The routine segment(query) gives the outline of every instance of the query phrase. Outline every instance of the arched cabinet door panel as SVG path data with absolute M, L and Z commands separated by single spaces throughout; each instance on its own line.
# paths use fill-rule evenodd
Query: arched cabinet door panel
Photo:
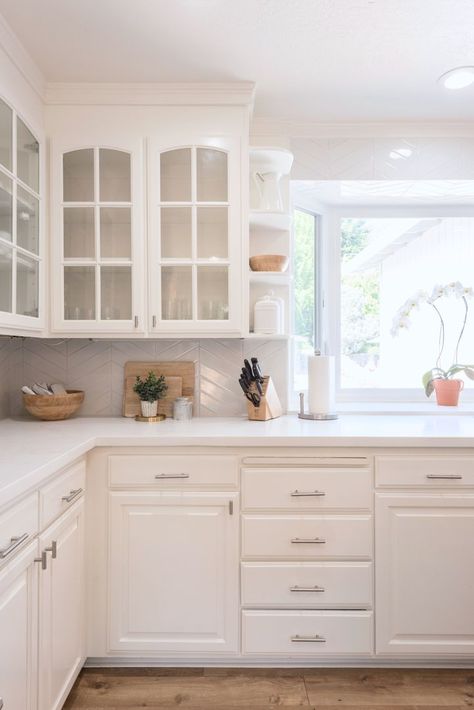
M 140 334 L 145 330 L 143 260 L 145 238 L 143 228 L 144 189 L 142 176 L 143 156 L 142 146 L 139 141 L 137 145 L 106 146 L 102 145 L 74 146 L 57 145 L 53 147 L 52 163 L 55 167 L 53 187 L 53 330 L 85 334 L 132 333 Z
M 150 142 L 149 157 L 150 172 L 149 185 L 150 222 L 149 227 L 149 278 L 150 328 L 152 333 L 167 332 L 196 334 L 217 333 L 238 334 L 241 329 L 241 290 L 242 238 L 240 149 L 238 140 L 227 138 L 205 138 L 201 136 L 187 144 Z

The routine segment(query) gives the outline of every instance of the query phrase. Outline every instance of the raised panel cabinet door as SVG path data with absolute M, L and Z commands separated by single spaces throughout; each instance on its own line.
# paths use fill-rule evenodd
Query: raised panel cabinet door
M 26 548 L 0 571 L 0 698 L 3 702 L 4 710 L 37 710 L 37 664 L 38 660 L 37 649 L 38 599 L 38 565 L 35 561 L 37 554 L 37 541 Z
M 110 651 L 139 651 L 142 655 L 173 654 L 230 654 L 238 652 L 238 627 L 239 613 L 238 592 L 239 576 L 238 511 L 234 511 L 237 494 L 191 493 L 137 493 L 115 492 L 110 494 L 110 515 L 109 624 L 108 637 Z
M 40 710 L 55 710 L 61 708 L 84 661 L 85 593 L 84 558 L 84 503 L 82 499 L 72 507 L 40 536 L 40 549 L 46 556 L 47 565 L 40 575 L 40 618 L 39 627 L 40 671 L 39 686 Z
M 437 654 L 443 656 L 474 654 L 474 497 L 451 494 L 426 495 L 416 494 L 399 496 L 376 494 L 376 650 L 379 655 L 426 656 Z

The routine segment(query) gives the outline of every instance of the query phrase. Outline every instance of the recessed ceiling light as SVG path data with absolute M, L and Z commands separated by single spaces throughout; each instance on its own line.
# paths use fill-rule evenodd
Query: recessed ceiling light
M 441 75 L 438 81 L 446 88 L 453 90 L 464 88 L 474 83 L 474 66 L 462 66 L 453 69 Z
M 412 154 L 412 150 L 408 148 L 400 147 L 402 148 L 397 148 L 393 150 L 389 153 L 389 157 L 394 160 L 405 159 L 409 158 Z

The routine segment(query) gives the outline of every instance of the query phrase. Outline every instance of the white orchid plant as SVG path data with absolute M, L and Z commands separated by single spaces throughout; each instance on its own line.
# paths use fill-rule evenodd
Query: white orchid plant
M 438 379 L 452 379 L 457 374 L 464 372 L 467 377 L 474 380 L 474 365 L 458 364 L 458 351 L 466 326 L 469 309 L 468 300 L 474 297 L 474 288 L 464 286 L 458 281 L 443 285 L 436 285 L 431 293 L 421 290 L 403 304 L 394 317 L 391 333 L 393 337 L 397 336 L 401 331 L 406 330 L 410 327 L 410 318 L 413 312 L 420 309 L 423 304 L 431 306 L 436 313 L 440 321 L 439 342 L 439 349 L 435 367 L 424 374 L 422 380 L 427 398 L 431 395 L 434 389 L 434 381 Z M 456 344 L 454 356 L 454 363 L 447 370 L 443 370 L 440 365 L 445 343 L 445 323 L 437 303 L 442 297 L 454 297 L 461 300 L 464 306 L 464 317 Z

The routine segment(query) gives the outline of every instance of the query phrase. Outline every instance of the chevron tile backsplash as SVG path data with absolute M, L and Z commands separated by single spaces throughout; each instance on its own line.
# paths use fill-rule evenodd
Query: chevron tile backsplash
M 284 409 L 287 404 L 287 342 L 281 341 L 251 340 L 178 340 L 132 341 L 48 340 L 26 339 L 10 341 L 0 340 L 0 418 L 8 416 L 20 416 L 23 412 L 19 388 L 34 381 L 63 382 L 67 387 L 86 390 L 86 398 L 80 413 L 84 416 L 120 416 L 122 408 L 123 372 L 124 363 L 130 360 L 193 360 L 196 364 L 196 399 L 195 416 L 240 416 L 246 412 L 245 401 L 237 380 L 244 357 L 257 356 L 265 372 L 272 375 Z

